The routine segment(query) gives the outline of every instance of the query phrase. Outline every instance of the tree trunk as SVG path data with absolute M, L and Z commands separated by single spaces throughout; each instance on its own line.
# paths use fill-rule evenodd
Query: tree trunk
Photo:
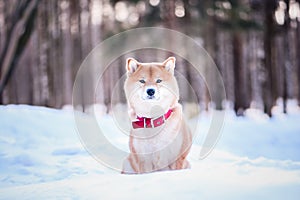
M 90 12 L 89 7 L 89 2 L 87 1 L 83 1 L 81 5 L 80 24 L 80 37 L 85 39 L 81 39 L 81 54 L 82 58 L 85 58 L 88 54 L 91 49 L 91 42 L 90 38 L 91 38 L 90 32 L 91 28 L 91 18 L 89 14 L 88 13 Z M 82 79 L 83 82 L 81 83 L 82 101 L 84 107 L 91 104 L 93 100 L 93 97 L 89 97 L 85 91 L 89 89 L 88 87 L 90 87 L 89 85 L 93 83 L 95 81 L 90 78 L 93 74 L 88 74 L 93 72 L 91 70 L 87 70 L 86 74 L 84 74 L 85 78 Z
M 227 100 L 231 103 L 233 104 L 235 100 L 235 95 L 234 76 L 233 57 L 232 37 L 231 36 L 229 32 L 224 32 L 224 59 L 224 72 L 221 74 L 223 74 L 225 87 Z
M 289 36 L 289 32 L 290 20 L 288 12 L 289 10 L 289 0 L 284 0 L 284 1 L 286 4 L 285 18 L 284 27 L 284 49 L 284 64 L 283 75 L 284 81 L 283 90 L 284 88 L 283 95 L 283 112 L 286 113 L 287 113 L 287 108 L 288 90 L 288 79 L 287 81 L 288 75 L 288 71 L 291 67 L 291 58 L 289 46 L 289 39 L 288 41 Z
M 205 48 L 208 53 L 215 62 L 216 58 L 216 41 L 217 35 L 216 24 L 214 16 L 207 16 L 205 27 L 205 31 L 204 35 L 205 41 Z M 213 84 L 213 82 L 212 82 L 214 78 L 212 75 L 212 74 L 207 71 L 205 72 L 208 78 L 207 83 L 208 84 Z M 207 97 L 206 104 L 207 104 L 211 101 L 210 92 L 217 92 L 215 91 L 210 91 L 206 90 L 206 94 L 205 96 Z M 207 6 L 211 6 L 210 3 L 207 3 Z M 218 102 L 213 102 L 216 103 Z M 208 104 L 207 107 L 208 109 Z
M 300 53 L 300 20 L 297 20 L 297 25 L 296 38 L 297 46 L 296 50 L 297 60 L 298 78 L 298 104 L 300 107 L 300 55 L 299 57 Z M 297 2 L 300 4 L 300 1 Z
M 264 27 L 265 25 L 264 37 L 264 41 L 265 61 L 265 65 L 266 79 L 264 83 L 264 93 L 263 91 L 264 107 L 265 113 L 266 113 L 270 116 L 272 115 L 271 110 L 275 102 L 274 101 L 273 93 L 274 89 L 274 85 L 272 67 L 272 52 L 273 34 L 274 30 L 273 29 L 273 8 L 277 6 L 274 5 L 276 4 L 274 0 L 270 1 L 266 1 L 264 6 L 265 10 L 265 22 Z
M 72 62 L 74 58 L 73 57 L 73 46 L 71 34 L 71 8 L 70 1 L 69 1 L 64 0 L 66 1 L 64 1 L 66 5 L 62 11 L 61 17 L 62 19 L 62 32 L 63 52 L 63 72 L 62 70 L 63 78 L 63 104 L 70 104 L 71 102 L 72 90 Z
M 39 105 L 46 106 L 48 105 L 49 99 L 49 82 L 48 78 L 49 58 L 49 48 L 50 42 L 49 44 L 48 25 L 48 18 L 49 16 L 47 10 L 47 4 L 50 2 L 45 3 L 41 4 L 39 12 L 38 28 L 39 38 L 38 42 L 39 50 L 38 54 L 39 56 L 39 76 L 40 92 L 39 90 L 40 96 L 40 100 Z
M 249 107 L 248 99 L 247 89 L 246 84 L 246 80 L 247 80 L 245 68 L 243 65 L 243 60 L 242 62 L 243 56 L 243 46 L 241 34 L 236 31 L 234 31 L 233 36 L 233 56 L 234 54 L 233 63 L 234 67 L 235 95 L 235 101 L 234 108 L 238 116 L 243 114 L 244 110 Z
M 249 61 L 251 89 L 252 99 L 253 103 L 252 106 L 257 109 L 263 110 L 263 104 L 261 86 L 261 82 L 259 77 L 261 72 L 260 70 L 261 66 L 260 59 L 261 59 L 258 54 L 259 50 L 261 49 L 260 45 L 261 41 L 259 41 L 259 33 L 251 31 L 249 35 L 250 39 L 249 40 L 250 45 L 249 46 Z
M 297 54 L 297 45 L 296 36 L 297 38 L 296 31 L 296 27 L 291 27 L 288 33 L 289 38 L 288 36 L 290 55 L 290 68 L 288 68 L 287 78 L 288 82 L 288 98 L 290 99 L 297 100 L 298 96 L 299 85 L 298 84 L 298 76 L 297 71 L 298 73 L 297 66 L 297 57 L 299 57 L 299 54 Z M 294 19 L 291 23 L 295 24 L 296 23 L 297 23 Z
M 91 9 L 90 7 L 91 13 L 91 21 L 92 25 L 91 30 L 91 44 L 92 48 L 93 48 L 100 43 L 101 39 L 101 30 L 102 16 L 100 17 L 99 18 L 98 13 L 102 11 L 103 4 L 102 6 L 102 4 L 103 2 L 99 0 L 94 0 L 91 5 Z M 97 79 L 98 77 L 95 77 L 94 84 L 96 87 L 97 88 L 96 93 L 97 93 L 96 98 L 97 96 L 96 101 L 95 103 L 99 104 L 104 105 L 104 102 L 103 79 L 99 77 L 100 78 L 99 80 Z M 93 57 L 92 59 L 93 71 L 97 71 L 97 70 L 99 63 L 96 61 L 100 59 L 96 57 Z M 123 63 L 121 63 L 121 66 L 123 66 Z M 95 56 L 97 55 L 92 54 Z
M 63 83 L 63 79 L 62 75 L 61 70 L 63 66 L 63 61 L 62 63 L 63 57 L 62 58 L 63 53 L 62 50 L 63 46 L 61 25 L 59 21 L 59 16 L 60 18 L 61 14 L 59 7 L 59 2 L 55 1 L 52 2 L 53 6 L 52 10 L 53 24 L 53 28 L 51 33 L 53 42 L 51 43 L 52 45 L 52 56 L 51 61 L 53 73 L 52 81 L 53 93 L 54 95 L 52 99 L 52 105 L 56 108 L 60 108 L 63 104 L 63 89 L 62 87 Z

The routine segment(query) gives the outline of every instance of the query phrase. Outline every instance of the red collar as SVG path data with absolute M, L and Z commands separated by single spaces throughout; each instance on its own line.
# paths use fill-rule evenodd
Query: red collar
M 165 123 L 165 122 L 170 116 L 173 111 L 170 109 L 169 108 L 168 112 L 161 116 L 156 118 L 136 117 L 138 121 L 131 122 L 134 129 L 141 128 L 152 128 L 160 126 Z

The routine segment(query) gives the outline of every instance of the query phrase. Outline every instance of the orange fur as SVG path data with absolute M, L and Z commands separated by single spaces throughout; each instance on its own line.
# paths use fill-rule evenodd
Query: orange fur
M 190 165 L 186 158 L 190 150 L 192 142 L 192 135 L 183 119 L 182 112 L 182 106 L 178 103 L 179 97 L 179 91 L 177 82 L 174 76 L 175 58 L 171 57 L 162 63 L 141 63 L 131 58 L 127 59 L 126 66 L 128 76 L 125 82 L 124 88 L 129 108 L 129 116 L 133 121 L 138 116 L 154 118 L 160 116 L 165 113 L 170 109 L 173 111 L 171 115 L 161 127 L 151 128 L 131 129 L 129 144 L 130 150 L 130 155 L 124 160 L 122 173 L 136 174 L 137 173 L 145 173 L 162 170 L 175 170 L 189 168 Z M 152 87 L 156 89 L 159 98 L 150 101 L 142 98 L 142 94 L 144 94 L 147 87 Z M 156 106 L 160 106 L 161 112 L 150 112 Z M 161 79 L 162 83 L 157 83 L 157 79 Z M 141 78 L 146 82 L 140 83 Z

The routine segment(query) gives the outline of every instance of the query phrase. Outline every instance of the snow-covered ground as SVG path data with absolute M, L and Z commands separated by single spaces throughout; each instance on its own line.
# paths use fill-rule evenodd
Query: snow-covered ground
M 0 199 L 153 199 L 157 198 L 164 199 L 299 199 L 300 195 L 300 116 L 299 112 L 291 113 L 287 115 L 278 114 L 270 120 L 261 114 L 255 114 L 255 111 L 249 111 L 246 117 L 236 117 L 229 113 L 226 118 L 221 137 L 216 147 L 210 155 L 202 160 L 197 159 L 201 146 L 201 139 L 196 139 L 189 158 L 192 168 L 188 170 L 159 172 L 141 175 L 122 175 L 117 172 L 102 165 L 86 152 L 81 143 L 76 130 L 72 112 L 64 110 L 58 110 L 41 107 L 8 105 L 10 106 L 0 106 Z M 107 128 L 114 128 L 114 120 L 106 114 L 102 119 Z M 206 129 L 209 125 L 208 114 L 203 114 L 200 118 L 201 128 Z M 122 139 L 120 143 L 117 136 L 111 139 L 122 145 L 126 145 Z M 191 125 L 196 120 L 190 120 Z

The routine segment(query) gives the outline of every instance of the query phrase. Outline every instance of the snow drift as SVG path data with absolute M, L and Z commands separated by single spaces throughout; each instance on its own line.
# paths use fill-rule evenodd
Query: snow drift
M 221 138 L 213 152 L 205 159 L 199 160 L 198 155 L 202 140 L 201 136 L 195 140 L 189 159 L 192 165 L 192 169 L 188 170 L 160 172 L 141 175 L 122 175 L 117 172 L 102 165 L 86 152 L 82 145 L 76 132 L 72 111 L 58 110 L 41 107 L 8 105 L 0 107 L 0 199 L 130 199 L 134 198 L 141 199 L 167 198 L 172 199 L 291 199 L 300 199 L 300 114 L 278 115 L 271 119 L 263 118 L 253 118 L 253 114 L 246 117 L 236 117 L 229 114 L 226 119 Z M 115 135 L 109 139 L 121 148 L 127 148 L 127 142 Z M 107 129 L 114 130 L 114 120 L 107 114 L 102 120 Z M 200 122 L 204 129 L 209 126 L 207 114 L 202 114 Z M 190 123 L 196 123 L 191 118 Z

